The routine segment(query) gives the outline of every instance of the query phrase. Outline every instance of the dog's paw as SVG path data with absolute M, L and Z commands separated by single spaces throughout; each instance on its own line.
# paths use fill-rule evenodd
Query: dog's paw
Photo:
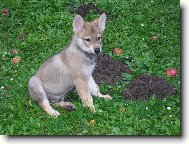
M 59 112 L 55 110 L 52 110 L 47 112 L 50 116 L 57 117 L 61 114 Z
M 112 96 L 108 95 L 103 95 L 102 98 L 108 99 L 112 99 Z
M 89 106 L 90 111 L 94 113 L 96 112 L 95 107 L 93 106 Z

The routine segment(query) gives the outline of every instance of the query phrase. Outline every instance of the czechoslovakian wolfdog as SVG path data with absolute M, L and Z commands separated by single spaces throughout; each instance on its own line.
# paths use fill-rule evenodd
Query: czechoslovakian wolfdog
M 97 55 L 101 50 L 102 34 L 105 28 L 106 16 L 107 15 L 103 14 L 98 18 L 93 21 L 89 22 L 84 22 L 81 16 L 76 15 L 73 21 L 73 27 L 74 35 L 72 40 L 69 46 L 59 53 L 46 60 L 40 67 L 38 71 L 34 76 L 30 78 L 28 85 L 30 95 L 33 100 L 39 103 L 39 104 L 48 114 L 52 116 L 57 116 L 61 114 L 50 106 L 50 102 L 69 110 L 75 109 L 75 106 L 70 102 L 64 102 L 63 97 L 71 90 L 75 87 L 78 93 L 84 107 L 87 106 L 93 112 L 95 112 L 92 95 L 109 99 L 113 98 L 109 95 L 102 95 L 99 90 L 99 89 L 92 76 L 92 73 L 95 67 L 95 62 Z

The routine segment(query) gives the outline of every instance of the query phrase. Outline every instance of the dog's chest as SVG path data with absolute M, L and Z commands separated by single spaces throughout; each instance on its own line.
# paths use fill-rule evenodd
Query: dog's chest
M 83 70 L 85 74 L 86 75 L 90 76 L 92 73 L 95 67 L 95 64 L 91 65 L 87 65 L 83 67 L 85 68 Z

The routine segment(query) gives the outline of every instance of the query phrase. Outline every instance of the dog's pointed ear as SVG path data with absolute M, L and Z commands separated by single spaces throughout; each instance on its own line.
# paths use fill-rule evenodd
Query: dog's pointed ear
M 98 22 L 98 27 L 101 32 L 104 31 L 105 27 L 106 18 L 106 14 L 104 13 L 99 17 Z
M 74 19 L 73 22 L 73 26 L 72 24 L 73 28 L 73 31 L 76 33 L 80 32 L 83 28 L 83 24 L 84 22 L 81 16 L 77 14 Z

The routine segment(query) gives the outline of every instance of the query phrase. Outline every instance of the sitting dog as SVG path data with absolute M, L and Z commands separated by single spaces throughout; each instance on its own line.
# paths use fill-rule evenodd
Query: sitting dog
M 63 107 L 66 109 L 75 109 L 75 106 L 70 102 L 64 102 L 63 97 L 71 90 L 75 87 L 78 93 L 84 107 L 87 106 L 93 112 L 95 112 L 92 95 L 109 99 L 113 98 L 109 95 L 102 95 L 99 90 L 99 89 L 92 76 L 92 73 L 95 67 L 95 63 L 97 54 L 101 52 L 102 34 L 105 28 L 106 16 L 107 15 L 103 14 L 98 18 L 93 21 L 89 22 L 85 22 L 80 15 L 76 15 L 73 21 L 73 27 L 74 35 L 72 40 L 68 47 L 59 53 L 46 60 L 40 67 L 38 71 L 34 76 L 30 78 L 28 85 L 29 93 L 31 97 L 34 101 L 38 102 L 41 107 L 51 116 L 57 116 L 61 114 L 51 107 L 50 103 L 54 103 L 55 105 Z

